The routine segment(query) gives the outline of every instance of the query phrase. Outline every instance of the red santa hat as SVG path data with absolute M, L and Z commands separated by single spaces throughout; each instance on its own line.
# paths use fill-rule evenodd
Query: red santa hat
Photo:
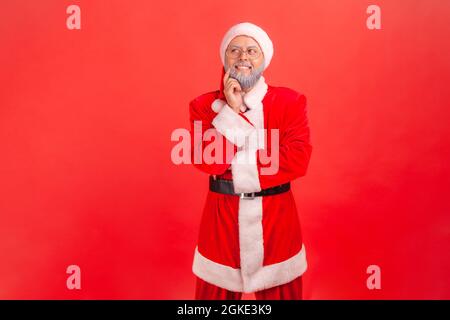
M 273 54 L 273 45 L 271 40 L 268 35 L 263 29 L 256 25 L 248 22 L 244 22 L 235 25 L 230 28 L 225 35 L 222 41 L 220 48 L 220 54 L 223 65 L 225 65 L 225 52 L 231 40 L 237 36 L 243 35 L 251 37 L 257 41 L 264 55 L 265 63 L 265 70 L 268 66 L 272 58 Z

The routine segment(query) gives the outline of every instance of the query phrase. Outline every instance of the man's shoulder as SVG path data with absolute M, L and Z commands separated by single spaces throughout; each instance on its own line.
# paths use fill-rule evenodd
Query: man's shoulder
M 221 91 L 217 90 L 215 91 L 211 91 L 200 95 L 196 97 L 189 102 L 190 106 L 196 108 L 210 108 L 212 103 L 217 99 Z
M 278 100 L 280 99 L 287 102 L 293 102 L 298 100 L 299 99 L 305 99 L 305 95 L 302 93 L 290 88 L 281 86 L 276 86 L 268 85 L 268 94 L 272 96 L 276 99 Z

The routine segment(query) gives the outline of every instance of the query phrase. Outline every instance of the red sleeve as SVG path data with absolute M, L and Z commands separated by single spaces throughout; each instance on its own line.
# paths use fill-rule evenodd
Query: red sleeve
M 190 125 L 191 147 L 191 161 L 194 166 L 203 172 L 214 175 L 221 175 L 230 167 L 231 161 L 237 151 L 237 147 L 229 141 L 211 125 L 215 115 L 214 111 L 203 108 L 198 98 L 190 102 Z

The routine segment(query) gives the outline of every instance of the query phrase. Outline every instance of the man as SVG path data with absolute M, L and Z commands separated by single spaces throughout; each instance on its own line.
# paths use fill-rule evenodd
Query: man
M 311 154 L 310 135 L 307 116 L 305 96 L 287 88 L 267 85 L 262 73 L 269 66 L 273 53 L 273 45 L 265 31 L 252 23 L 241 23 L 232 27 L 225 35 L 221 43 L 220 54 L 223 65 L 221 89 L 200 96 L 190 102 L 190 113 L 193 163 L 200 170 L 210 175 L 209 190 L 202 218 L 197 246 L 194 253 L 193 272 L 197 277 L 195 299 L 241 299 L 242 293 L 255 293 L 256 299 L 302 299 L 302 274 L 306 271 L 307 263 L 296 206 L 290 187 L 290 181 L 305 175 Z M 216 150 L 216 158 L 224 161 L 198 161 L 198 155 L 211 149 L 212 145 L 223 146 L 223 150 Z M 215 139 L 194 139 L 199 127 L 202 134 L 212 131 L 216 133 Z M 277 170 L 268 170 L 275 162 Z M 269 154 L 272 163 L 266 162 Z M 273 138 L 272 131 L 279 133 Z

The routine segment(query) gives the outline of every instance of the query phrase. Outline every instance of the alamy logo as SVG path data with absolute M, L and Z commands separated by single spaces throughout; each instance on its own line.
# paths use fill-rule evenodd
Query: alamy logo
M 70 275 L 67 279 L 66 281 L 66 285 L 69 290 L 77 289 L 81 289 L 81 270 L 79 266 L 75 265 L 71 265 L 67 267 L 66 272 L 66 273 Z
M 171 140 L 178 143 L 172 148 L 171 157 L 172 162 L 177 165 L 184 164 L 224 164 L 226 159 L 233 159 L 231 164 L 240 164 L 245 165 L 252 164 L 256 165 L 257 161 L 261 166 L 260 175 L 273 175 L 277 173 L 279 168 L 279 129 L 255 129 L 249 135 L 238 129 L 230 129 L 224 134 L 229 139 L 232 137 L 231 143 L 224 143 L 221 135 L 215 128 L 210 128 L 202 132 L 202 121 L 194 121 L 194 129 L 192 133 L 188 130 L 183 128 L 179 128 L 174 130 L 171 135 Z M 233 158 L 234 146 L 238 146 L 238 155 Z M 207 145 L 203 146 L 206 141 Z
M 66 21 L 66 25 L 69 30 L 80 29 L 81 29 L 81 10 L 79 6 L 77 5 L 71 5 L 67 7 L 66 12 L 66 13 L 71 15 L 67 17 Z
M 369 30 L 380 30 L 381 28 L 381 10 L 379 6 L 377 5 L 369 5 L 366 10 L 367 14 L 370 14 L 366 21 L 366 25 Z
M 371 274 L 370 275 L 367 279 L 366 284 L 368 289 L 370 290 L 377 289 L 381 289 L 381 270 L 379 266 L 377 265 L 369 265 L 367 268 L 367 274 Z

